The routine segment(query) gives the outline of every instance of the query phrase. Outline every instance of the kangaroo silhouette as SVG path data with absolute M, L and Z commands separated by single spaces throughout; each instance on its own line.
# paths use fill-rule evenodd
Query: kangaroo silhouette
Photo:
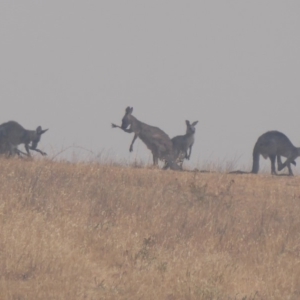
M 14 121 L 8 121 L 8 122 L 1 124 L 0 127 L 1 136 L 0 141 L 2 150 L 10 155 L 19 154 L 17 155 L 23 154 L 29 156 L 31 156 L 29 149 L 38 152 L 43 155 L 47 155 L 46 153 L 36 148 L 41 138 L 41 135 L 45 133 L 49 129 L 42 130 L 42 126 L 38 126 L 36 130 L 27 130 L 23 128 L 20 124 Z M 21 151 L 16 147 L 21 144 L 24 144 L 27 154 Z
M 180 135 L 176 136 L 171 139 L 172 143 L 173 151 L 176 162 L 180 165 L 181 169 L 184 159 L 190 159 L 191 153 L 195 138 L 194 139 L 195 131 L 195 127 L 198 122 L 198 121 L 193 122 L 192 125 L 187 119 L 186 122 L 186 134 L 184 135 Z M 164 168 L 168 168 L 167 162 Z
M 127 107 L 125 110 L 125 114 L 122 120 L 122 125 L 120 126 L 113 124 L 112 125 L 113 128 L 119 128 L 128 133 L 134 133 L 133 139 L 130 145 L 129 151 L 132 152 L 133 150 L 133 145 L 138 136 L 143 141 L 148 149 L 152 151 L 153 157 L 153 164 L 156 165 L 158 164 L 158 159 L 167 161 L 171 169 L 175 170 L 179 170 L 180 168 L 175 162 L 175 161 L 172 149 L 172 143 L 168 135 L 163 131 L 159 128 L 144 123 L 140 121 L 132 115 L 133 107 Z
M 261 154 L 265 159 L 270 158 L 271 164 L 271 175 L 277 175 L 275 165 L 276 157 L 277 159 L 278 171 L 281 171 L 283 168 L 288 167 L 289 175 L 293 177 L 293 173 L 291 168 L 291 164 L 296 165 L 295 159 L 300 155 L 300 149 L 294 146 L 286 135 L 278 131 L 268 131 L 259 137 L 254 147 L 253 152 L 253 165 L 251 173 L 257 174 L 259 170 L 259 158 Z M 283 164 L 281 160 L 281 156 L 288 158 Z

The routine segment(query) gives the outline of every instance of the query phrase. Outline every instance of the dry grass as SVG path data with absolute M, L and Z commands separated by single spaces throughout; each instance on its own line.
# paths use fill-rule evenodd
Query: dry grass
M 267 175 L 238 175 L 164 171 L 144 168 L 126 168 L 96 164 L 72 164 L 63 162 L 11 160 L 1 159 L 0 218 L 0 299 L 160 299 L 164 300 L 193 299 L 300 299 L 300 177 L 274 177 Z

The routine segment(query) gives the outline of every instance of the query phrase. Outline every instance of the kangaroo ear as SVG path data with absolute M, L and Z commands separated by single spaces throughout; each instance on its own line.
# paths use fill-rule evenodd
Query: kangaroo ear
M 131 114 L 133 111 L 133 107 L 131 107 L 130 112 Z
M 36 129 L 36 133 L 40 134 L 42 130 L 42 127 L 40 126 L 39 125 Z
M 191 123 L 187 120 L 185 121 L 187 126 L 191 125 L 189 124 Z
M 196 121 L 192 123 L 192 126 L 194 126 L 199 122 L 197 121 Z

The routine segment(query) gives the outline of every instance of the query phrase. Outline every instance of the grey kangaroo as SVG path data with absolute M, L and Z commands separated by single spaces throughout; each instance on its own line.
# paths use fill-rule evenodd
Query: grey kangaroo
M 259 159 L 260 153 L 266 160 L 269 156 L 271 163 L 271 175 L 277 175 L 275 165 L 276 158 L 277 158 L 278 170 L 279 171 L 286 167 L 288 167 L 290 177 L 294 175 L 291 168 L 291 164 L 296 165 L 295 159 L 300 155 L 300 148 L 295 147 L 291 142 L 287 136 L 280 132 L 276 131 L 269 131 L 260 136 L 257 141 L 254 147 L 253 152 L 253 165 L 251 173 L 258 173 L 259 169 Z M 286 157 L 287 159 L 283 164 L 280 156 Z
M 183 135 L 176 136 L 171 139 L 172 143 L 174 156 L 177 160 L 178 161 L 181 168 L 182 168 L 183 161 L 184 159 L 188 159 L 189 160 L 191 155 L 192 149 L 194 143 L 195 127 L 198 122 L 198 121 L 193 122 L 192 125 L 187 119 L 186 122 L 186 133 L 187 134 Z M 166 164 L 164 168 L 169 168 Z
M 41 138 L 42 134 L 43 134 L 49 129 L 42 130 L 42 126 L 38 126 L 36 130 L 27 130 L 23 128 L 20 124 L 14 121 L 9 121 L 0 125 L 1 137 L 0 143 L 2 148 L 10 155 L 19 154 L 17 155 L 23 154 L 29 156 L 31 156 L 29 149 L 38 152 L 43 155 L 47 155 L 46 153 L 36 148 Z M 27 154 L 21 151 L 16 147 L 21 144 L 24 144 Z
M 126 107 L 125 114 L 122 120 L 122 125 L 120 126 L 113 124 L 112 125 L 113 128 L 120 128 L 124 131 L 128 133 L 134 132 L 134 136 L 130 146 L 129 151 L 132 152 L 133 150 L 133 145 L 138 136 L 143 141 L 148 149 L 152 151 L 153 157 L 153 164 L 156 165 L 158 164 L 158 159 L 167 161 L 171 169 L 176 170 L 180 169 L 178 165 L 175 162 L 173 155 L 172 147 L 172 143 L 168 135 L 163 131 L 157 127 L 151 126 L 144 123 L 135 118 L 132 114 L 133 110 L 133 107 Z

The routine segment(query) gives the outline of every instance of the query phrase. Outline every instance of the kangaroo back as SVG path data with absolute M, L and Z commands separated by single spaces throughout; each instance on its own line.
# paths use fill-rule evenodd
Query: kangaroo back
M 139 134 L 139 138 L 144 142 L 148 149 L 152 151 L 153 155 L 157 156 L 160 160 L 165 158 L 172 153 L 172 143 L 169 137 L 165 132 L 158 128 L 145 124 L 143 124 L 141 132 Z
M 20 144 L 22 139 L 26 134 L 26 130 L 18 123 L 14 121 L 9 121 L 0 125 L 0 129 L 1 127 L 5 133 L 5 137 L 13 144 L 16 145 Z
M 21 125 L 14 121 L 9 121 L 0 125 L 1 138 L 0 139 L 0 152 L 1 154 L 5 154 L 10 156 L 15 154 L 19 152 L 18 151 L 17 147 L 20 143 L 20 141 L 24 135 L 25 134 L 25 130 Z

